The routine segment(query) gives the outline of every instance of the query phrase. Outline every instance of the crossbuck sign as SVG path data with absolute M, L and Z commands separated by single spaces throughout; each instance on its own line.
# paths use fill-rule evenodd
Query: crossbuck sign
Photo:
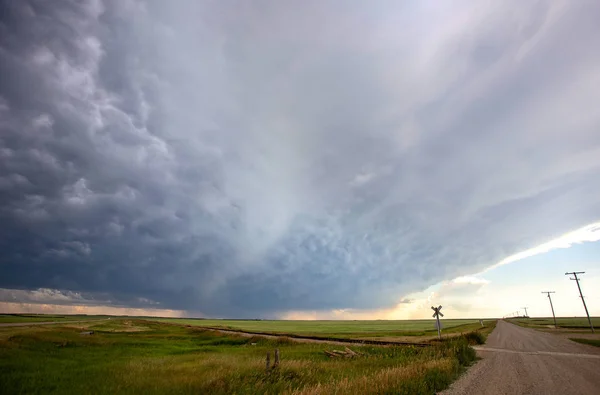
M 436 325 L 438 332 L 438 338 L 441 339 L 441 330 L 440 315 L 441 317 L 445 316 L 441 312 L 442 307 L 441 305 L 438 307 L 437 308 L 432 306 L 431 308 L 434 312 L 433 317 L 436 318 Z

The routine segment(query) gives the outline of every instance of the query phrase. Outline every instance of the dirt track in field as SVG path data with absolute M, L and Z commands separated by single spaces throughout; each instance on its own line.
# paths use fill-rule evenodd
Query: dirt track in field
M 600 394 L 600 348 L 577 343 L 560 336 L 517 326 L 500 320 L 484 346 L 476 347 L 478 354 L 482 359 L 473 366 L 443 394 Z
M 420 347 L 426 347 L 432 345 L 429 343 L 407 342 L 397 341 L 387 341 L 350 339 L 330 337 L 324 337 L 306 336 L 294 334 L 277 334 L 262 332 L 257 332 L 234 329 L 226 329 L 211 327 L 194 326 L 194 328 L 214 331 L 222 333 L 239 335 L 248 337 L 255 336 L 267 338 L 278 338 L 285 337 L 297 342 L 310 343 L 348 344 L 361 345 L 380 345 L 384 346 L 397 345 Z

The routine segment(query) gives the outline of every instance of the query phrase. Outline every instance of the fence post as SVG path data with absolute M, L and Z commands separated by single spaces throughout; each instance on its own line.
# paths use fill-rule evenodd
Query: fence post
M 267 350 L 266 359 L 266 370 L 268 371 L 270 367 L 270 354 Z
M 275 368 L 279 366 L 280 358 L 279 349 L 275 349 L 274 354 L 274 363 L 273 368 Z

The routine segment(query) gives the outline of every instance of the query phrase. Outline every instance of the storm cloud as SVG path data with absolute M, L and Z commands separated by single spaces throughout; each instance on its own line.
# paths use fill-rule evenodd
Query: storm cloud
M 0 288 L 91 298 L 130 307 L 158 306 L 217 316 L 273 316 L 290 310 L 373 309 L 396 305 L 407 295 L 437 282 L 481 271 L 508 256 L 600 219 L 600 50 L 600 2 L 580 1 L 474 3 L 470 1 L 440 2 L 259 1 L 236 4 L 216 1 L 6 1 L 0 5 Z

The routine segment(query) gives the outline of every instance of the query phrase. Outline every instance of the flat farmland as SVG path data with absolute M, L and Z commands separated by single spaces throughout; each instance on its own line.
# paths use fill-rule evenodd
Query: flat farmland
M 109 316 L 76 315 L 62 315 L 40 314 L 0 314 L 0 324 L 7 323 L 23 323 L 50 322 L 77 321 L 105 319 Z
M 533 328 L 535 329 L 554 328 L 554 321 L 552 317 L 544 317 L 540 318 L 512 318 L 507 320 L 521 326 Z M 587 317 L 557 317 L 556 321 L 559 328 L 571 330 L 589 330 L 589 325 Z M 592 323 L 595 328 L 600 328 L 600 317 L 591 317 Z
M 554 327 L 554 322 L 552 317 L 544 317 L 542 318 L 518 318 L 506 320 L 522 327 L 529 328 L 558 335 L 579 343 L 600 347 L 600 317 L 590 317 L 596 332 L 592 334 L 587 317 L 556 317 L 557 328 Z
M 10 394 L 126 393 L 130 394 L 197 393 L 223 394 L 236 393 L 254 394 L 275 393 L 304 394 L 354 393 L 367 394 L 394 393 L 431 394 L 448 387 L 475 359 L 475 352 L 469 345 L 482 343 L 486 332 L 451 338 L 422 347 L 401 345 L 385 346 L 351 345 L 347 348 L 336 344 L 296 342 L 285 337 L 261 337 L 219 332 L 185 324 L 177 325 L 150 320 L 114 317 L 101 322 L 67 323 L 45 326 L 0 327 L 0 392 Z M 280 364 L 273 368 L 275 348 L 280 354 Z M 270 355 L 271 364 L 266 368 L 266 353 Z M 364 330 L 359 321 L 354 326 Z
M 185 325 L 260 333 L 266 333 L 278 335 L 297 335 L 301 336 L 370 339 L 403 337 L 425 337 L 438 336 L 435 327 L 435 320 L 398 320 L 344 321 L 335 320 L 327 321 L 243 320 L 191 319 L 167 319 L 156 319 L 157 321 Z M 464 333 L 476 330 L 482 326 L 477 319 L 442 319 L 442 325 L 443 333 Z M 484 320 L 484 325 L 488 325 L 496 320 Z

